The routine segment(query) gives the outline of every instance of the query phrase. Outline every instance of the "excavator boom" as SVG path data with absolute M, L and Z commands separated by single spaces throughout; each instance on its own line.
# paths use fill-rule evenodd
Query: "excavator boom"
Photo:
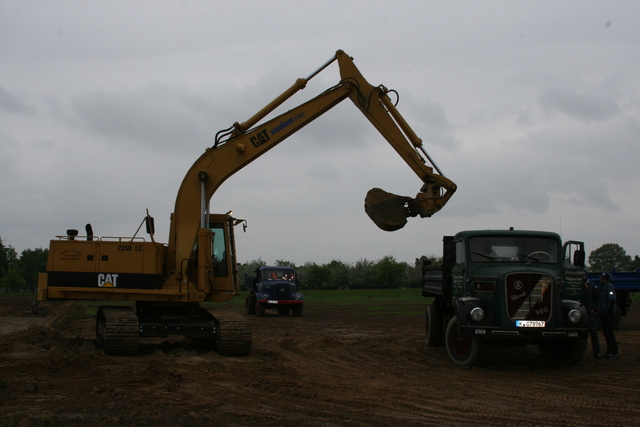
M 243 123 L 237 122 L 217 135 L 214 143 L 191 166 L 180 185 L 170 223 L 168 245 L 155 242 L 145 242 L 141 237 L 121 238 L 110 242 L 87 231 L 87 239 L 81 243 L 76 231 L 51 242 L 47 271 L 39 285 L 39 299 L 93 299 L 126 300 L 177 303 L 212 301 L 227 301 L 240 292 L 234 244 L 234 228 L 240 221 L 228 214 L 211 214 L 209 208 L 209 201 L 217 189 L 231 176 L 341 102 L 349 98 L 421 180 L 421 188 L 415 197 L 399 196 L 377 188 L 370 190 L 365 199 L 365 211 L 379 228 L 392 232 L 404 226 L 408 217 L 429 217 L 440 210 L 456 190 L 455 184 L 444 176 L 426 153 L 420 139 L 401 115 L 388 95 L 389 90 L 382 85 L 374 86 L 367 82 L 348 55 L 339 49 L 335 55 L 307 77 L 297 79 L 292 86 Z M 334 62 L 338 63 L 341 78 L 336 85 L 290 110 L 271 118 L 266 117 L 305 86 L 307 82 Z M 152 222 L 147 215 L 147 226 Z
M 339 49 L 334 57 L 308 77 L 299 79 L 287 90 L 245 122 L 237 123 L 225 131 L 220 132 L 213 147 L 207 149 L 186 174 L 177 196 L 168 247 L 169 254 L 174 254 L 175 258 L 168 270 L 175 270 L 184 259 L 191 259 L 198 228 L 202 227 L 203 203 L 207 203 L 220 185 L 228 178 L 254 160 L 347 98 L 351 100 L 384 137 L 422 181 L 422 186 L 415 198 L 399 196 L 376 189 L 371 190 L 365 200 L 365 211 L 380 228 L 387 231 L 397 230 L 406 224 L 406 218 L 413 216 L 429 217 L 441 209 L 456 190 L 456 185 L 444 176 L 433 171 L 434 167 L 438 170 L 424 150 L 420 140 L 398 111 L 387 94 L 388 90 L 383 86 L 373 86 L 367 82 L 355 65 L 352 58 Z M 337 59 L 341 77 L 339 83 L 312 99 L 276 117 L 261 123 L 266 116 L 305 86 L 309 80 Z

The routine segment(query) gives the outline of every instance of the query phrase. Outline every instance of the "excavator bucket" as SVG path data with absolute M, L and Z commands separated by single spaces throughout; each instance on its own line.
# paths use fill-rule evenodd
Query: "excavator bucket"
M 379 188 L 372 188 L 367 194 L 365 198 L 365 211 L 375 224 L 381 229 L 385 231 L 395 231 L 402 228 L 407 222 L 406 218 L 409 216 L 407 208 L 405 207 L 410 198 L 389 193 Z

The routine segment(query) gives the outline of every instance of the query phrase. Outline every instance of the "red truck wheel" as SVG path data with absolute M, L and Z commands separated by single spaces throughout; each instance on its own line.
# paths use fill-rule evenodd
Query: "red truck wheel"
M 476 337 L 465 337 L 459 335 L 458 324 L 458 320 L 455 315 L 449 322 L 446 333 L 446 339 L 445 337 L 447 351 L 454 364 L 464 367 L 471 367 L 478 363 L 481 353 L 480 348 L 482 343 L 480 339 Z

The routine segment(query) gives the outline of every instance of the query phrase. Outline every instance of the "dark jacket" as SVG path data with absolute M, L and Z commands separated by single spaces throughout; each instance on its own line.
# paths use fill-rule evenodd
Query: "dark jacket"
M 604 273 L 607 280 L 605 284 L 601 284 L 601 290 L 598 297 L 598 313 L 602 315 L 615 316 L 615 312 L 616 292 L 614 287 L 612 283 L 614 279 L 612 275 L 608 273 Z
M 600 285 L 592 281 L 587 280 L 584 288 L 583 289 L 583 293 L 582 302 L 585 308 L 590 315 L 593 311 L 597 312 L 597 308 L 600 288 Z

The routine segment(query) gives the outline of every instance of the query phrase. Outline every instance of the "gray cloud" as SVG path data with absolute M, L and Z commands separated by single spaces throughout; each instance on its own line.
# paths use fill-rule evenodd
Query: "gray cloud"
M 21 100 L 18 97 L 7 90 L 4 87 L 0 86 L 0 110 L 11 113 L 20 114 L 25 114 L 30 115 L 35 113 L 34 107 L 30 106 L 28 102 Z
M 619 109 L 614 95 L 603 89 L 585 84 L 576 84 L 569 87 L 565 84 L 557 86 L 547 88 L 540 96 L 539 102 L 541 107 L 548 110 L 561 112 L 571 117 L 581 120 L 605 120 L 615 115 L 619 114 Z
M 0 197 L 9 209 L 0 211 L 0 236 L 18 249 L 45 247 L 52 236 L 92 221 L 99 235 L 131 235 L 148 207 L 155 217 L 160 241 L 165 241 L 176 192 L 187 168 L 212 143 L 217 131 L 246 120 L 301 77 L 306 77 L 340 48 L 349 53 L 367 80 L 399 91 L 399 110 L 423 141 L 426 149 L 459 190 L 444 209 L 428 220 L 413 219 L 398 233 L 379 232 L 363 212 L 363 197 L 374 186 L 413 197 L 421 182 L 348 99 L 228 180 L 212 198 L 212 209 L 223 212 L 232 209 L 250 222 L 249 233 L 237 236 L 240 260 L 285 258 L 296 262 L 369 259 L 391 254 L 405 261 L 440 251 L 441 235 L 462 229 L 499 227 L 546 228 L 586 241 L 589 249 L 614 240 L 632 254 L 640 254 L 638 203 L 633 195 L 640 184 L 636 160 L 640 152 L 640 103 L 637 50 L 639 3 L 529 1 L 497 4 L 409 2 L 358 1 L 303 4 L 286 0 L 248 5 L 243 2 L 203 2 L 187 0 L 147 3 L 117 2 L 5 2 L 0 5 L 0 169 Z M 341 79 L 335 63 L 273 114 L 285 112 L 336 84 Z

